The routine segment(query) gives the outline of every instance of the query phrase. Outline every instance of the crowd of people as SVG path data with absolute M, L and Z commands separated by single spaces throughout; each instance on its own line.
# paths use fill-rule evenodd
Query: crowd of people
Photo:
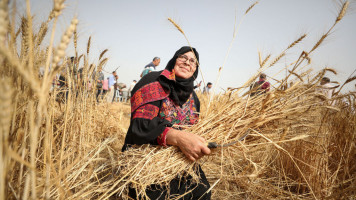
M 99 103 L 100 101 L 107 102 L 128 102 L 131 97 L 131 92 L 138 81 L 134 80 L 130 84 L 128 88 L 126 84 L 118 82 L 119 78 L 116 71 L 113 71 L 106 79 L 101 67 L 97 71 L 92 74 L 92 80 L 87 85 L 89 90 L 94 88 L 92 82 L 96 82 L 96 98 Z M 78 67 L 75 57 L 70 57 L 69 61 L 66 68 L 54 79 L 52 87 L 62 88 L 68 88 L 68 80 L 66 80 L 68 75 L 72 80 L 72 84 L 77 84 L 77 88 L 84 85 L 83 78 L 83 68 L 77 69 Z M 251 97 L 260 95 L 270 91 L 271 84 L 267 80 L 267 76 L 264 72 L 259 75 L 259 80 L 250 85 L 250 95 Z M 321 81 L 319 89 L 317 91 L 322 93 L 329 99 L 331 99 L 334 89 L 330 82 L 330 79 L 327 77 L 323 77 Z M 161 60 L 159 57 L 154 57 L 152 61 L 146 65 L 140 75 L 141 79 L 145 76 L 152 72 L 156 72 Z M 211 94 L 212 84 L 213 83 L 209 82 L 203 87 L 202 94 L 208 95 Z M 194 90 L 200 90 L 201 80 L 198 84 L 193 87 Z M 41 68 L 38 75 L 43 76 L 44 71 Z M 60 95 L 67 97 L 69 92 L 64 92 Z
M 108 76 L 106 78 L 101 67 L 92 73 L 90 80 L 84 85 L 83 78 L 83 67 L 78 69 L 78 65 L 77 61 L 75 57 L 70 57 L 67 62 L 66 66 L 54 79 L 52 83 L 52 89 L 56 87 L 61 90 L 59 95 L 62 99 L 64 98 L 68 98 L 68 92 L 71 85 L 76 85 L 75 90 L 79 91 L 81 87 L 85 87 L 89 90 L 97 89 L 95 93 L 97 102 L 128 102 L 131 97 L 131 92 L 138 81 L 134 80 L 130 84 L 128 88 L 126 84 L 119 82 L 119 77 L 116 71 L 114 71 Z M 161 60 L 159 57 L 154 57 L 152 61 L 146 65 L 140 75 L 141 79 L 145 76 L 152 72 L 156 72 Z M 208 82 L 206 86 L 203 88 L 202 93 L 207 95 L 211 93 L 212 83 Z M 192 88 L 194 89 L 200 90 L 201 82 Z M 39 75 L 42 77 L 44 72 L 42 68 L 39 71 Z
M 52 90 L 55 88 L 59 89 L 57 100 L 67 99 L 69 90 L 75 90 L 76 95 L 85 88 L 89 91 L 95 90 L 96 98 L 97 102 L 127 102 L 130 98 L 130 94 L 137 81 L 134 79 L 128 88 L 126 84 L 118 82 L 119 78 L 116 71 L 113 71 L 106 79 L 101 67 L 99 68 L 90 75 L 87 75 L 90 77 L 85 84 L 83 76 L 83 67 L 79 69 L 75 57 L 70 57 L 65 68 L 53 79 L 52 84 Z M 39 77 L 43 76 L 43 71 L 41 68 L 39 71 Z

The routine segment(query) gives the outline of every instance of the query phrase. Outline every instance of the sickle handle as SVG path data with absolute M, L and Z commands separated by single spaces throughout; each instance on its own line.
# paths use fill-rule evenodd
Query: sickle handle
M 217 148 L 218 146 L 219 145 L 215 142 L 209 142 L 207 145 L 208 148 Z

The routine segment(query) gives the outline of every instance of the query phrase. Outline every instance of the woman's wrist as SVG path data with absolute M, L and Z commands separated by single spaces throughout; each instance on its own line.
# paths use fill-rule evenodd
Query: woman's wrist
M 178 141 L 179 137 L 177 136 L 179 133 L 180 132 L 172 128 L 167 132 L 166 137 L 166 144 L 169 145 L 176 146 L 178 145 Z
M 159 145 L 164 146 L 166 147 L 167 145 L 166 140 L 167 136 L 167 132 L 171 129 L 173 128 L 169 127 L 166 127 L 161 135 L 157 137 L 157 141 Z

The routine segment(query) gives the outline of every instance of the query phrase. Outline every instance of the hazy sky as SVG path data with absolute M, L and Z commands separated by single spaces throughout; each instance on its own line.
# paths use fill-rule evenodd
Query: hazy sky
M 305 32 L 308 36 L 295 48 L 287 52 L 286 56 L 275 66 L 265 71 L 269 76 L 273 76 L 279 79 L 285 75 L 285 71 L 276 75 L 285 65 L 295 61 L 303 50 L 308 51 L 333 24 L 338 13 L 340 5 L 338 0 L 262 0 L 241 20 L 245 11 L 255 1 L 241 0 L 182 0 L 178 1 L 168 0 L 67 0 L 65 9 L 59 20 L 57 35 L 62 34 L 74 15 L 78 15 L 79 48 L 80 53 L 85 53 L 88 37 L 92 36 L 90 61 L 97 62 L 99 53 L 106 48 L 110 50 L 106 55 L 110 59 L 105 68 L 106 72 L 112 71 L 118 67 L 119 82 L 129 84 L 134 79 L 138 80 L 139 76 L 145 65 L 152 61 L 155 56 L 161 57 L 161 63 L 157 69 L 164 69 L 168 61 L 181 46 L 187 45 L 186 38 L 167 20 L 168 16 L 175 20 L 183 29 L 192 46 L 196 48 L 200 55 L 200 65 L 205 81 L 216 82 L 219 67 L 224 64 L 224 60 L 231 42 L 236 18 L 240 25 L 234 42 L 221 74 L 218 88 L 237 87 L 242 86 L 258 69 L 258 51 L 261 51 L 263 56 L 270 54 L 274 57 L 280 54 L 287 46 Z M 351 0 L 350 10 L 343 20 L 338 24 L 322 46 L 311 55 L 312 60 L 311 67 L 316 70 L 326 67 L 332 68 L 338 71 L 338 75 L 326 74 L 333 80 L 341 82 L 346 80 L 356 68 L 356 27 L 355 0 Z M 47 17 L 53 2 L 49 0 L 31 0 L 32 11 L 36 14 L 35 20 L 38 24 Z M 73 52 L 71 43 L 66 55 L 71 56 Z M 354 83 L 346 89 L 355 89 Z M 202 78 L 200 73 L 198 80 Z

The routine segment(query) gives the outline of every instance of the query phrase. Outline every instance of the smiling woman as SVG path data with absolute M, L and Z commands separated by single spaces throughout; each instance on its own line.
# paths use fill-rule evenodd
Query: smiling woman
M 177 146 L 184 154 L 187 158 L 193 162 L 210 153 L 210 149 L 207 147 L 205 139 L 195 134 L 183 130 L 183 127 L 188 127 L 196 123 L 199 117 L 200 107 L 199 100 L 193 89 L 193 83 L 198 74 L 197 66 L 199 55 L 197 51 L 193 48 L 186 46 L 179 49 L 168 63 L 164 71 L 156 72 L 152 72 L 143 77 L 136 85 L 132 91 L 131 106 L 131 120 L 123 148 L 124 151 L 134 144 L 138 145 L 147 144 L 166 146 Z M 200 182 L 196 183 L 192 183 L 192 176 L 183 179 L 178 177 L 170 182 L 169 187 L 162 187 L 158 185 L 153 185 L 145 192 L 150 199 L 170 199 L 184 194 L 184 199 L 210 199 L 209 184 L 200 166 L 196 163 L 195 167 L 196 173 L 200 178 Z M 137 199 L 138 195 L 134 189 L 131 189 L 129 194 L 132 198 Z
M 193 52 L 188 52 L 182 55 L 179 55 L 176 61 L 176 66 L 175 64 L 174 69 L 176 76 L 185 79 L 187 79 L 193 76 L 193 75 L 196 70 L 197 63 Z

